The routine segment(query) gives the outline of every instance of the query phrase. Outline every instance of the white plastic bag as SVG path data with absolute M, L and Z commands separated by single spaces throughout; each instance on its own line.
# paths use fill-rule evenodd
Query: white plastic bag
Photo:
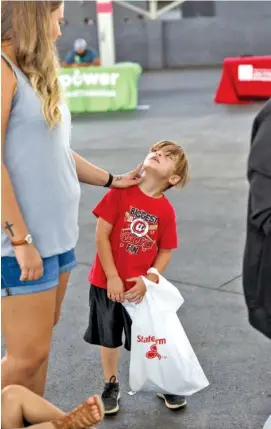
M 130 387 L 134 391 L 142 391 L 164 393 L 189 396 L 207 387 L 209 383 L 200 365 L 176 313 L 184 301 L 179 291 L 163 277 L 159 275 L 159 284 L 152 283 L 148 279 L 143 278 L 147 288 L 147 292 L 142 302 L 138 305 L 124 303 L 125 307 L 133 320 L 132 329 L 132 339 L 129 378 Z M 154 268 L 149 271 L 154 272 Z
M 271 429 L 271 414 L 270 416 L 266 422 L 263 429 Z

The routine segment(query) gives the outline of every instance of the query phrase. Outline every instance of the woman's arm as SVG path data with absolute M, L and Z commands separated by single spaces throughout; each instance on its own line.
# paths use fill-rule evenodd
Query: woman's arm
M 6 130 L 10 114 L 12 101 L 16 86 L 16 80 L 12 71 L 5 61 L 1 60 L 2 66 L 1 99 L 1 144 L 2 148 L 1 177 L 1 184 L 2 200 L 1 215 L 2 217 L 1 222 L 2 228 L 11 240 L 16 241 L 23 240 L 28 232 L 27 228 L 16 200 L 9 174 L 4 164 L 4 149 Z
M 109 173 L 102 169 L 94 165 L 85 159 L 75 152 L 73 150 L 73 156 L 75 161 L 77 174 L 79 181 L 82 183 L 99 186 L 104 186 L 108 181 L 109 177 Z
M 11 181 L 6 167 L 4 164 L 4 148 L 6 132 L 10 114 L 13 96 L 16 89 L 16 80 L 12 71 L 5 61 L 1 60 L 2 69 L 1 72 L 1 129 L 2 149 L 1 172 L 1 195 L 2 199 L 1 212 L 1 224 L 2 228 L 12 242 L 24 240 L 28 233 L 28 229 L 23 217 L 16 199 Z M 21 276 L 21 280 L 31 280 L 38 279 L 42 274 L 42 261 L 34 245 L 24 245 L 15 248 L 15 252 L 17 259 L 22 271 Z
M 79 181 L 86 184 L 100 186 L 105 186 L 109 179 L 109 173 L 102 169 L 94 165 L 73 151 L 73 155 L 76 165 L 76 169 Z M 139 184 L 141 180 L 138 176 L 143 165 L 139 165 L 136 169 L 132 171 L 125 175 L 121 175 L 113 176 L 111 187 L 122 188 L 126 188 L 133 185 Z

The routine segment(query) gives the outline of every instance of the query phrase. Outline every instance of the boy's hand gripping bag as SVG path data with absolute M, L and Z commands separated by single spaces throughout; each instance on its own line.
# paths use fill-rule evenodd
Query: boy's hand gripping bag
M 132 339 L 129 378 L 130 387 L 134 391 L 141 391 L 165 393 L 189 396 L 207 387 L 209 383 L 203 371 L 188 339 L 176 313 L 184 301 L 178 289 L 170 283 L 155 270 L 150 269 L 159 276 L 159 283 L 155 284 L 143 277 L 147 288 L 147 292 L 142 302 L 138 305 L 123 303 L 132 318 Z

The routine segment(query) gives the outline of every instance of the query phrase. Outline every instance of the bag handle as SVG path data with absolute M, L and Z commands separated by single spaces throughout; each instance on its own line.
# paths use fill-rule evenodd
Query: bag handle
M 160 282 L 161 276 L 157 269 L 153 267 L 151 267 L 147 272 L 147 274 L 151 274 L 150 273 L 154 274 L 158 276 L 159 281 L 158 285 Z M 157 287 L 157 283 L 155 283 L 148 279 L 144 276 L 141 276 L 141 277 L 147 287 L 148 283 L 153 285 L 154 283 Z
M 160 280 L 160 274 L 156 268 L 152 267 L 147 271 L 147 274 L 152 274 L 150 273 L 157 275 L 159 278 Z

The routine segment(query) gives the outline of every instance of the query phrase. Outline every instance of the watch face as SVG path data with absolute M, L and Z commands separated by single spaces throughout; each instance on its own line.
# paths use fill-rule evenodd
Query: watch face
M 25 239 L 28 244 L 32 244 L 33 240 L 32 241 L 32 236 L 29 234 L 28 234 Z

